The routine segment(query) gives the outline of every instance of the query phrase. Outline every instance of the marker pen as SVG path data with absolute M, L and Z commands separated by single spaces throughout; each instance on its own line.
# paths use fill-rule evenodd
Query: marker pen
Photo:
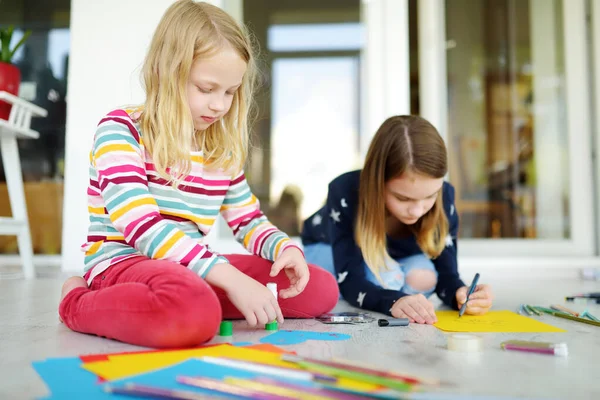
M 397 319 L 379 319 L 377 324 L 381 327 L 390 326 L 408 326 L 409 324 L 409 319 L 405 318 L 401 318 Z

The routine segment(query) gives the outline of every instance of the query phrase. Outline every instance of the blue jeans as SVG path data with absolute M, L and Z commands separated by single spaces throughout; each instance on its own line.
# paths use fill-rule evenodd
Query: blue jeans
M 410 295 L 413 294 L 422 294 L 427 297 L 433 294 L 436 285 L 429 289 L 424 291 L 415 289 L 405 282 L 405 278 L 412 269 L 433 271 L 437 277 L 437 271 L 432 261 L 422 253 L 411 256 L 395 260 L 388 265 L 388 270 L 384 270 L 380 271 L 380 275 L 383 281 L 383 284 L 378 280 L 365 263 L 363 263 L 366 279 L 378 286 L 391 290 L 398 290 Z M 322 243 L 317 243 L 304 246 L 304 251 L 307 262 L 321 267 L 332 273 L 337 278 L 335 271 L 333 257 L 332 249 L 330 245 Z

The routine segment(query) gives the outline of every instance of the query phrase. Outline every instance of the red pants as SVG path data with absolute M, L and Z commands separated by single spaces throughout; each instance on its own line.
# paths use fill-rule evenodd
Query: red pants
M 111 267 L 93 279 L 90 288 L 76 288 L 65 297 L 59 307 L 59 314 L 66 325 L 74 331 L 101 336 L 140 346 L 157 348 L 190 347 L 209 341 L 217 332 L 222 319 L 243 319 L 242 315 L 229 300 L 221 289 L 211 286 L 204 280 L 188 269 L 179 264 L 140 256 L 125 260 Z M 330 311 L 336 304 L 339 294 L 337 283 L 332 275 L 320 267 L 309 265 L 310 279 L 304 291 L 296 297 L 277 300 L 285 318 L 311 318 Z M 283 271 L 274 278 L 269 276 L 272 263 L 257 256 L 245 255 L 226 255 L 230 263 L 247 275 L 262 283 L 275 282 L 280 290 L 289 287 L 289 280 Z

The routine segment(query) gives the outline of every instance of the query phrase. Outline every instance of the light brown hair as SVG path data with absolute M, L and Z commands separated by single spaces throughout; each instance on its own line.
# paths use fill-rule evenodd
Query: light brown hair
M 390 258 L 387 251 L 386 234 L 386 226 L 385 185 L 389 180 L 400 177 L 403 173 L 410 171 L 433 178 L 443 178 L 447 172 L 447 151 L 443 140 L 432 124 L 419 116 L 395 116 L 387 119 L 380 127 L 371 142 L 360 177 L 359 200 L 355 230 L 355 237 L 358 245 L 369 268 L 380 279 L 379 271 L 386 266 L 386 261 Z M 443 209 L 442 191 L 440 191 L 432 208 L 414 224 L 406 227 L 416 236 L 417 242 L 424 253 L 431 258 L 435 258 L 443 251 L 448 230 L 448 221 Z

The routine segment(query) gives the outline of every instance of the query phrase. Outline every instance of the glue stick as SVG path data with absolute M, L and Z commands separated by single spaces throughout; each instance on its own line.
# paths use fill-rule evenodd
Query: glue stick
M 278 301 L 278 297 L 277 284 L 272 282 L 268 283 L 267 282 L 267 287 L 272 293 L 277 301 Z M 265 325 L 265 329 L 268 330 L 276 330 L 278 329 L 277 324 L 277 320 L 273 320 L 275 321 L 270 322 Z
M 276 300 L 278 300 L 277 284 L 272 282 L 271 283 L 267 283 L 267 287 L 273 294 Z

